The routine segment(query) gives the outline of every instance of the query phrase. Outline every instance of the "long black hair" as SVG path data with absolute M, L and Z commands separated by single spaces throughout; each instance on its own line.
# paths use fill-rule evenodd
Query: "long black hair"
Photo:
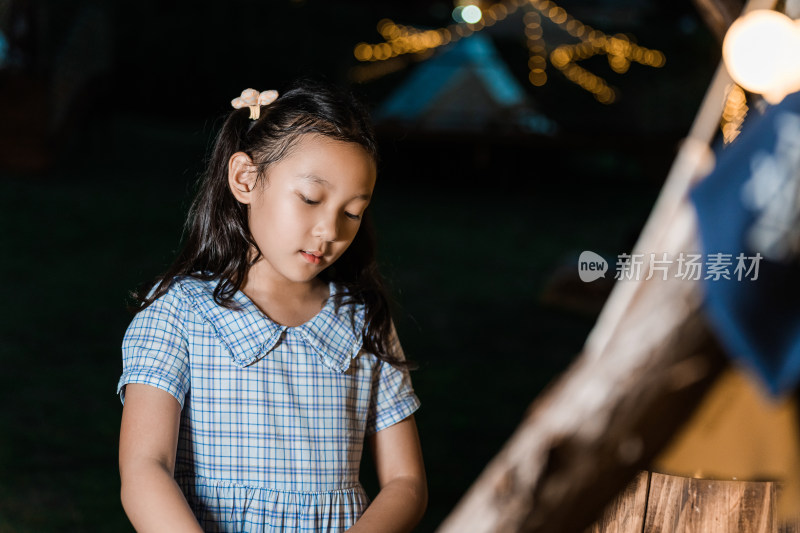
M 187 218 L 184 233 L 185 241 L 179 254 L 167 271 L 133 293 L 135 312 L 141 311 L 166 292 L 176 277 L 189 276 L 203 280 L 220 279 L 213 293 L 217 304 L 234 309 L 238 306 L 233 298 L 244 282 L 248 270 L 261 256 L 249 228 L 247 207 L 236 200 L 228 186 L 228 165 L 230 157 L 237 152 L 245 152 L 258 168 L 258 181 L 265 179 L 267 170 L 285 157 L 303 135 L 314 133 L 339 141 L 360 144 L 377 164 L 377 145 L 366 109 L 351 95 L 319 81 L 302 80 L 297 82 L 269 106 L 263 107 L 259 120 L 250 120 L 248 108 L 233 110 L 228 114 L 215 140 L 212 152 Z M 377 357 L 398 367 L 415 368 L 416 363 L 400 360 L 391 344 L 391 318 L 387 294 L 376 264 L 375 231 L 368 207 L 354 240 L 338 260 L 319 275 L 323 281 L 333 281 L 346 289 L 333 295 L 336 308 L 351 302 L 365 304 L 365 324 L 363 332 L 363 347 Z

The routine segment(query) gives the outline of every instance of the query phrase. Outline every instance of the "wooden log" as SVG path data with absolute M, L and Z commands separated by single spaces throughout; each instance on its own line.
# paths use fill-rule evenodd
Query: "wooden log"
M 618 282 L 587 341 L 584 351 L 570 369 L 533 404 L 519 427 L 437 531 L 441 533 L 488 532 L 580 532 L 589 527 L 608 502 L 660 451 L 694 408 L 727 363 L 701 314 L 699 284 L 671 278 L 663 281 L 656 277 L 644 282 Z M 645 253 L 666 253 L 670 255 L 697 250 L 695 217 L 686 197 L 691 184 L 701 177 L 704 157 L 718 124 L 726 88 L 731 81 L 724 67 L 720 65 L 694 122 L 688 140 L 679 153 L 635 250 Z M 746 10 L 773 6 L 769 0 L 750 0 Z M 643 269 L 650 265 L 646 254 Z
M 716 346 L 701 315 L 690 314 L 669 338 L 658 339 L 651 345 L 635 338 L 640 335 L 657 337 L 655 314 L 650 313 L 650 324 L 619 342 L 644 347 L 649 355 L 634 360 L 624 357 L 625 353 L 614 341 L 606 358 L 582 357 L 563 379 L 536 403 L 529 416 L 440 529 L 447 532 L 579 532 L 589 526 L 611 498 L 646 465 L 692 409 L 723 366 L 725 360 Z

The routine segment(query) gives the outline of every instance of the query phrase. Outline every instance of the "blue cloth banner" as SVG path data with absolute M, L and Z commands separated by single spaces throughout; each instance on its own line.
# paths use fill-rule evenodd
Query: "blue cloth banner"
M 715 332 L 729 355 L 755 371 L 775 396 L 796 390 L 800 378 L 800 93 L 793 93 L 777 105 L 767 107 L 763 115 L 752 109 L 740 135 L 729 145 L 717 149 L 717 161 L 713 172 L 696 186 L 690 194 L 698 215 L 700 239 L 705 255 L 721 254 L 740 269 L 727 276 L 705 276 L 704 283 L 706 309 Z

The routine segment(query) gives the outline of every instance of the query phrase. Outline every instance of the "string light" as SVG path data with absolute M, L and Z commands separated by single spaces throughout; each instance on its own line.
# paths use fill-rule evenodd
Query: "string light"
M 528 53 L 529 82 L 535 86 L 543 86 L 548 81 L 547 68 L 548 53 L 543 33 L 542 18 L 544 17 L 581 42 L 574 44 L 561 45 L 550 51 L 549 60 L 566 78 L 592 94 L 597 101 L 606 104 L 613 103 L 617 97 L 615 90 L 602 78 L 577 65 L 576 62 L 605 53 L 611 70 L 620 74 L 626 73 L 633 62 L 655 68 L 665 66 L 665 55 L 660 51 L 639 46 L 623 33 L 610 36 L 576 19 L 563 8 L 550 0 L 505 0 L 493 4 L 484 9 L 473 3 L 462 2 L 454 11 L 454 17 L 461 22 L 443 28 L 424 30 L 397 24 L 389 19 L 380 20 L 377 28 L 385 42 L 376 44 L 358 43 L 354 49 L 354 56 L 360 62 L 379 62 L 389 60 L 405 54 L 415 54 L 418 58 L 429 56 L 437 48 L 462 39 L 504 20 L 522 6 L 526 11 L 523 17 Z M 386 69 L 374 69 L 377 73 Z
M 737 84 L 732 84 L 728 90 L 720 122 L 720 126 L 723 134 L 723 143 L 726 144 L 733 142 L 738 136 L 747 113 L 749 109 L 746 103 L 746 95 L 743 89 Z
M 541 23 L 541 18 L 538 12 L 533 10 L 528 10 L 523 17 L 523 21 L 525 25 L 525 32 L 529 54 L 528 66 L 529 68 L 529 82 L 535 86 L 543 86 L 547 81 L 546 66 L 547 62 L 546 57 L 546 50 Z

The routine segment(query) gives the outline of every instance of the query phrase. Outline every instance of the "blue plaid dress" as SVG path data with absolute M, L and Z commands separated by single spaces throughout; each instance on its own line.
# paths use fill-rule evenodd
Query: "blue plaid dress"
M 418 409 L 420 402 L 413 390 L 408 372 L 399 370 L 362 350 L 363 306 L 344 306 L 336 313 L 331 299 L 313 319 L 298 327 L 286 327 L 269 320 L 241 290 L 234 297 L 243 310 L 237 311 L 218 306 L 212 296 L 217 282 L 185 277 L 176 279 L 167 293 L 134 317 L 123 340 L 123 372 L 117 388 L 123 402 L 126 383 L 145 383 L 170 392 L 182 406 L 175 472 L 176 479 L 205 532 L 324 532 L 343 531 L 355 523 L 371 501 L 358 480 L 364 437 L 399 422 Z M 403 354 L 395 335 L 396 353 Z M 331 295 L 336 294 L 336 284 L 330 283 Z

